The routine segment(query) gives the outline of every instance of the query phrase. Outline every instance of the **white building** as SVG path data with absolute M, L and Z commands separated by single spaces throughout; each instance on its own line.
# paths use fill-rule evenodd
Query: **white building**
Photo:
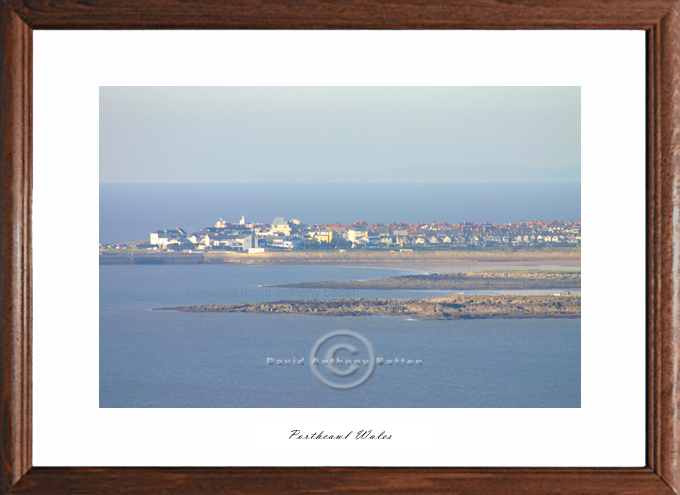
M 347 240 L 351 242 L 356 242 L 362 240 L 368 240 L 368 229 L 349 229 L 347 232 Z
M 224 247 L 239 251 L 248 251 L 254 248 L 258 248 L 257 237 L 250 234 L 211 234 L 206 235 L 205 242 L 206 246 L 215 248 Z
M 161 230 L 156 231 L 150 233 L 150 244 L 154 245 L 158 245 L 161 249 L 166 248 L 168 244 L 173 243 L 178 243 L 186 240 L 187 233 L 183 229 L 175 228 L 177 229 Z

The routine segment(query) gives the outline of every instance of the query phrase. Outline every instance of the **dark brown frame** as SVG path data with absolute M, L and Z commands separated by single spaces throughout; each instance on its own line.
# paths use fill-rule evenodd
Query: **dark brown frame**
M 562 493 L 585 494 L 680 493 L 680 447 L 678 389 L 680 325 L 680 284 L 678 256 L 680 243 L 680 131 L 680 0 L 201 0 L 0 0 L 0 354 L 0 391 L 3 403 L 0 412 L 0 489 L 4 493 L 84 494 L 101 493 L 295 493 L 416 493 L 517 494 Z M 647 436 L 646 467 L 636 468 L 474 468 L 32 468 L 31 324 L 32 64 L 32 29 L 247 29 L 636 29 L 646 31 L 647 73 Z M 612 180 L 616 181 L 616 168 L 612 166 Z

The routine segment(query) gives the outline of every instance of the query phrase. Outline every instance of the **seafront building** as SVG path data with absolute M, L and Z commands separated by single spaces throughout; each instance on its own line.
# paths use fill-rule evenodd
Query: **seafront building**
M 190 251 L 197 250 L 226 250 L 242 252 L 260 252 L 270 249 L 279 250 L 312 249 L 443 249 L 505 246 L 510 247 L 533 246 L 581 246 L 581 222 L 533 221 L 507 224 L 475 223 L 462 222 L 457 224 L 438 223 L 412 223 L 369 224 L 361 220 L 345 226 L 341 223 L 321 224 L 305 224 L 296 219 L 286 220 L 282 217 L 275 217 L 271 224 L 247 222 L 243 215 L 237 223 L 229 223 L 220 218 L 213 227 L 207 227 L 191 234 L 180 228 L 152 231 L 148 243 L 139 242 L 130 247 L 146 249 Z

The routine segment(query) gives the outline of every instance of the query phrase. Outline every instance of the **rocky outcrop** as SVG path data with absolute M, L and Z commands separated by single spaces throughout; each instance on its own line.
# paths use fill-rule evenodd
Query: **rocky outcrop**
M 169 307 L 157 309 L 185 312 L 229 312 L 326 316 L 405 316 L 430 319 L 531 318 L 580 318 L 580 296 L 571 295 L 561 296 L 510 296 L 451 295 L 442 297 L 419 299 L 356 299 L 281 301 L 248 304 L 244 303 L 224 305 L 209 305 L 185 307 Z

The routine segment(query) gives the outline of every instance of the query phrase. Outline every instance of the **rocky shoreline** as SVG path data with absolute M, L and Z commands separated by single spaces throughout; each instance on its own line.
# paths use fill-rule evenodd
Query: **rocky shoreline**
M 280 301 L 248 304 L 244 303 L 221 305 L 205 305 L 201 306 L 156 308 L 156 310 L 187 312 L 261 313 L 266 314 L 287 314 L 321 316 L 389 316 L 444 320 L 455 319 L 475 319 L 492 318 L 505 319 L 528 318 L 579 318 L 581 314 L 581 297 L 575 295 L 553 296 L 524 296 L 502 295 L 497 296 L 475 295 L 451 295 L 443 297 L 434 297 L 422 299 L 355 299 Z
M 324 281 L 277 285 L 272 287 L 299 288 L 392 290 L 527 290 L 548 289 L 552 290 L 581 289 L 581 272 L 521 271 L 498 272 L 490 271 L 476 271 L 465 273 L 413 275 L 389 277 L 367 280 L 351 281 Z

